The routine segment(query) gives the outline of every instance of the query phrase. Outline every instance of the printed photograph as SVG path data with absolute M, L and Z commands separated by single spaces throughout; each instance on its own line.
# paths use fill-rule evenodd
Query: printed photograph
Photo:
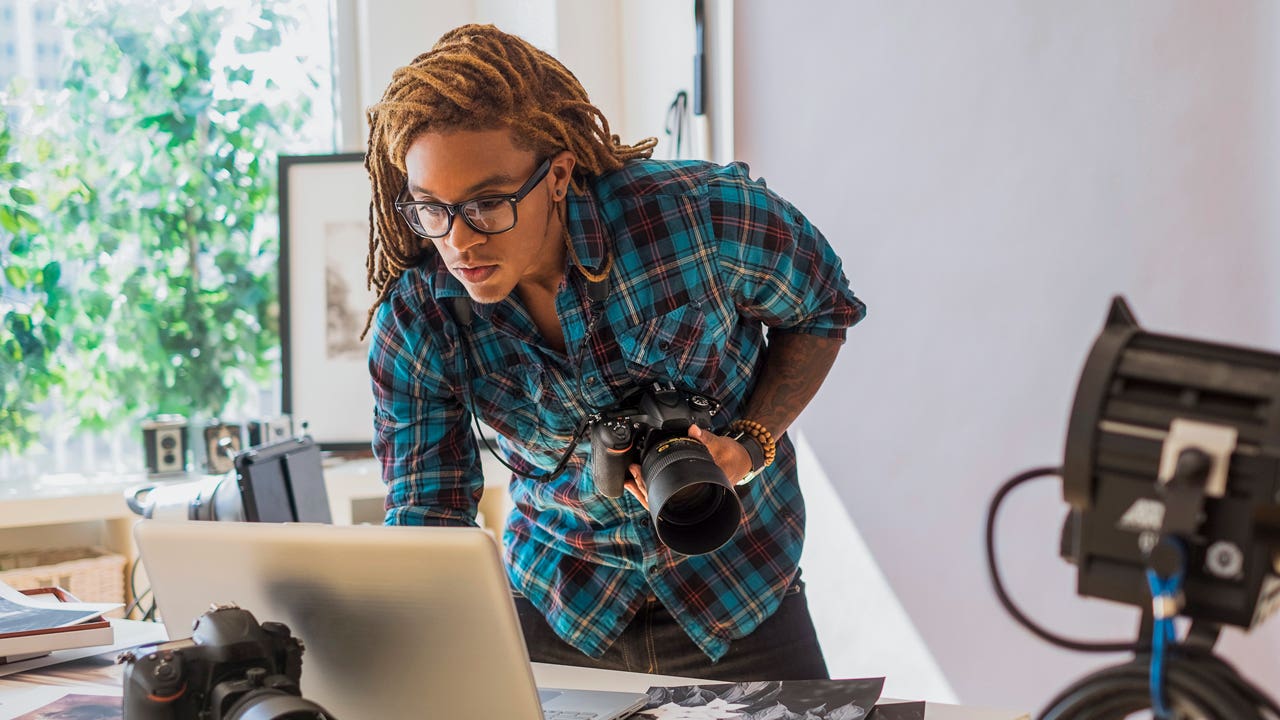
M 649 703 L 634 717 L 658 720 L 862 720 L 870 716 L 883 688 L 883 678 L 868 679 L 756 682 L 649 688 Z
M 80 610 L 66 610 L 53 607 L 36 607 L 21 605 L 5 598 L 0 598 L 0 634 L 21 632 L 60 627 L 80 622 L 93 614 Z
M 14 720 L 123 720 L 122 698 L 118 697 L 96 695 L 68 694 L 60 699 L 43 707 L 20 716 Z
M 925 720 L 925 702 L 905 702 L 903 703 L 877 704 L 873 710 L 870 720 Z

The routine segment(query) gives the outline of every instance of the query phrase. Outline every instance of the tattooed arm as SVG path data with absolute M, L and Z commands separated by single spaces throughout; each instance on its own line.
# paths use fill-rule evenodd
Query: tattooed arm
M 769 336 L 768 356 L 759 379 L 741 417 L 761 423 L 778 440 L 815 395 L 831 368 L 842 344 L 841 339 L 796 333 L 773 332 Z M 751 461 L 746 449 L 736 441 L 707 432 L 701 433 L 695 431 L 692 435 L 707 445 L 713 457 L 734 483 L 751 471 Z

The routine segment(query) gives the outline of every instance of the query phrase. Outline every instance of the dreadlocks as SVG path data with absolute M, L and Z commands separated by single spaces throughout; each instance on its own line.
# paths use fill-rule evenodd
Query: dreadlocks
M 375 311 L 403 272 L 416 264 L 430 246 L 412 233 L 398 217 L 393 204 L 407 181 L 405 157 L 408 146 L 423 132 L 511 128 L 516 146 L 545 158 L 567 148 L 577 157 L 572 183 L 576 192 L 586 192 L 586 178 L 618 169 L 627 160 L 650 157 L 658 140 L 651 137 L 634 145 L 623 145 L 618 136 L 610 133 L 608 120 L 590 101 L 578 79 L 556 59 L 520 38 L 501 31 L 491 25 L 466 25 L 445 33 L 430 51 L 419 56 L 409 65 L 396 70 L 380 102 L 368 109 L 370 133 L 365 163 L 373 188 L 367 268 L 369 287 L 378 294 L 366 324 L 366 333 Z

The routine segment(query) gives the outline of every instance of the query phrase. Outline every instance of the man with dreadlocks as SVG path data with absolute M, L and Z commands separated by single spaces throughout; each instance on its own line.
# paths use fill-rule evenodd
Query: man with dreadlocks
M 504 530 L 505 561 L 531 658 L 537 661 L 730 680 L 826 678 L 827 672 L 798 576 L 805 524 L 794 450 L 785 432 L 822 383 L 849 328 L 866 310 L 849 289 L 838 256 L 802 214 L 747 174 L 746 166 L 649 160 L 656 140 L 622 145 L 575 77 L 553 57 L 493 27 L 471 25 L 448 32 L 432 49 L 396 71 L 380 102 L 369 109 L 370 136 L 366 164 L 373 185 L 368 280 L 379 297 L 371 313 L 370 365 L 375 397 L 375 449 L 388 488 L 386 523 L 396 525 L 474 525 L 483 482 L 473 417 L 497 431 L 500 456 L 513 471 L 509 488 L 515 505 Z M 737 486 L 744 518 L 725 546 L 702 555 L 679 555 L 659 541 L 648 515 L 644 481 L 635 465 L 622 498 L 603 496 L 593 484 L 589 447 L 577 433 L 584 418 L 658 381 L 719 400 L 718 427 L 689 430 Z

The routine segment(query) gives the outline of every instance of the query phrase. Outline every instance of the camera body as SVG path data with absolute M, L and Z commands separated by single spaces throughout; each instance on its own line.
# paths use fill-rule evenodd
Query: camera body
M 143 444 L 145 452 L 146 470 L 149 475 L 172 475 L 186 472 L 188 465 L 188 424 L 185 416 L 173 414 L 163 414 L 142 423 Z
M 206 423 L 199 429 L 200 435 L 194 439 L 196 459 L 194 466 L 209 474 L 221 474 L 231 472 L 234 468 L 234 456 L 242 451 L 244 429 L 242 425 L 234 423 L 225 423 L 215 419 Z
M 589 425 L 593 476 L 597 489 L 608 498 L 621 498 L 631 463 L 639 463 L 646 486 L 650 511 L 658 537 L 671 549 L 687 555 L 703 554 L 719 548 L 733 536 L 741 520 L 742 508 L 735 491 L 704 445 L 687 435 L 691 425 L 709 428 L 720 404 L 702 395 L 680 391 L 668 384 L 656 383 L 592 417 Z
M 670 385 L 656 383 L 649 388 L 632 395 L 613 407 L 602 411 L 591 423 L 592 470 L 597 489 L 607 497 L 620 498 L 630 463 L 642 463 L 652 450 L 664 441 L 681 438 L 700 445 L 687 436 L 689 428 L 696 424 L 705 428 L 710 426 L 712 418 L 719 410 L 718 404 L 701 395 L 680 392 Z
M 123 697 L 124 716 L 130 720 L 165 719 L 234 720 L 246 717 L 290 717 L 330 717 L 322 708 L 301 698 L 300 682 L 303 645 L 282 623 L 268 622 L 259 624 L 249 612 L 232 605 L 215 606 L 196 621 L 192 638 L 147 646 L 120 654 L 116 662 L 124 664 Z

